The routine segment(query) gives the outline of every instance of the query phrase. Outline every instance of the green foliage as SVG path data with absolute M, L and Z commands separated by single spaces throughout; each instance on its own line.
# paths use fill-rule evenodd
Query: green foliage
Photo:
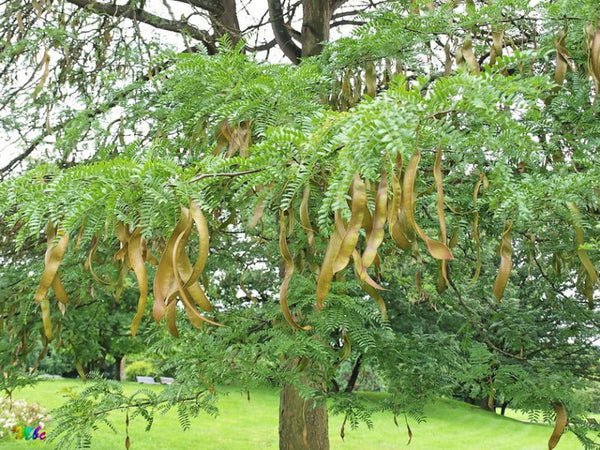
M 139 360 L 138 361 L 134 361 L 126 365 L 126 369 L 125 370 L 127 379 L 130 381 L 135 381 L 136 376 L 156 376 L 156 370 L 152 363 L 147 361 Z

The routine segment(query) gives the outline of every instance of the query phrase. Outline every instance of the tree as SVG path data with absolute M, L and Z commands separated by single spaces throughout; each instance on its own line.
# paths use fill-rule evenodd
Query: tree
M 38 297 L 48 338 L 54 327 L 46 293 L 51 284 L 60 299 L 56 274 L 64 253 L 74 253 L 66 236 L 81 236 L 78 247 L 89 252 L 99 240 L 113 246 L 124 277 L 131 266 L 141 290 L 132 332 L 146 315 L 148 274 L 153 275 L 154 317 L 165 320 L 171 334 L 179 334 L 178 316 L 184 312 L 195 326 L 210 321 L 198 335 L 205 357 L 191 351 L 181 357 L 196 357 L 206 381 L 186 389 L 207 392 L 225 376 L 222 369 L 282 386 L 281 448 L 327 448 L 324 401 L 329 395 L 353 423 L 365 414 L 354 396 L 336 393 L 332 380 L 340 361 L 352 357 L 356 367 L 369 357 L 392 382 L 390 411 L 416 411 L 423 399 L 441 390 L 441 379 L 456 379 L 461 352 L 469 354 L 472 365 L 466 378 L 493 400 L 495 390 L 508 397 L 530 379 L 543 383 L 538 395 L 514 400 L 523 408 L 555 410 L 558 424 L 548 446 L 553 449 L 566 425 L 565 412 L 579 413 L 571 395 L 583 379 L 596 376 L 592 363 L 598 354 L 588 343 L 597 336 L 598 315 L 594 304 L 595 256 L 584 244 L 595 237 L 597 173 L 598 108 L 593 91 L 599 77 L 598 13 L 586 2 L 560 4 L 501 1 L 488 4 L 397 3 L 375 10 L 353 36 L 324 46 L 322 53 L 303 49 L 298 67 L 261 63 L 244 53 L 244 42 L 224 37 L 215 55 L 166 55 L 146 84 L 134 83 L 115 93 L 95 95 L 102 101 L 69 121 L 70 144 L 93 137 L 93 155 L 83 163 L 40 164 L 2 184 L 2 211 L 19 247 L 36 240 L 48 222 L 49 250 Z M 99 117 L 118 103 L 124 111 L 120 134 L 88 127 L 90 117 Z M 415 326 L 409 327 L 399 321 L 399 295 L 420 306 Z M 548 374 L 549 367 L 569 354 L 581 367 Z M 327 36 L 326 27 L 313 27 L 305 35 L 307 48 L 314 48 L 315 36 Z M 441 328 L 427 306 L 449 311 L 450 322 Z M 239 281 L 247 271 L 261 280 L 256 289 Z M 564 21 L 590 24 L 585 30 L 564 32 Z M 290 58 L 291 38 L 276 34 L 278 43 Z M 145 262 L 154 253 L 162 255 L 155 274 Z M 234 348 L 230 358 L 215 366 L 216 355 Z M 443 371 L 436 372 L 433 356 L 443 356 Z M 465 329 L 462 348 L 452 334 Z M 271 17 L 278 18 L 277 3 L 270 3 Z M 320 9 L 320 24 L 332 13 Z M 552 351 L 556 342 L 565 348 L 565 353 Z M 136 141 L 125 139 L 144 129 Z M 310 16 L 310 4 L 303 2 L 305 15 Z M 532 315 L 545 312 L 546 322 Z M 433 324 L 440 330 L 428 337 Z M 112 12 L 132 14 L 131 8 Z

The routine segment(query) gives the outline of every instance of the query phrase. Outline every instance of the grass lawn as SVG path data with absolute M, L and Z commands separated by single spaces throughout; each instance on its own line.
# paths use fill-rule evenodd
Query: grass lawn
M 216 419 L 205 414 L 193 420 L 191 429 L 186 432 L 181 431 L 175 410 L 156 417 L 151 431 L 146 433 L 143 418 L 136 419 L 130 425 L 131 448 L 135 450 L 196 449 L 209 450 L 278 449 L 278 394 L 275 390 L 258 389 L 251 392 L 251 402 L 247 400 L 246 395 L 232 389 L 227 396 L 221 396 L 218 404 L 219 414 Z M 473 406 L 451 400 L 443 399 L 426 407 L 427 421 L 421 424 L 411 423 L 414 438 L 408 449 L 419 450 L 542 450 L 547 448 L 547 442 L 552 431 L 552 426 L 526 423 L 480 410 Z M 374 428 L 369 430 L 365 425 L 353 431 L 347 425 L 345 441 L 340 441 L 339 432 L 343 418 L 339 416 L 330 417 L 330 439 L 332 449 L 346 450 L 397 449 L 406 448 L 407 436 L 405 427 L 395 428 L 391 415 L 382 413 L 373 416 Z M 38 403 L 48 409 L 59 406 L 63 400 L 61 390 L 80 387 L 82 382 L 74 380 L 49 380 L 17 392 L 14 397 Z M 118 435 L 106 428 L 99 430 L 92 442 L 92 449 L 109 450 L 124 448 L 124 413 L 114 412 L 114 417 Z M 43 447 L 46 443 L 38 441 L 9 440 L 0 442 L 0 447 L 7 450 Z M 566 432 L 556 450 L 581 449 L 573 434 Z M 126 383 L 126 390 L 132 392 L 140 387 L 135 383 Z M 47 431 L 49 435 L 53 432 L 50 425 Z M 160 386 L 149 387 L 158 390 Z

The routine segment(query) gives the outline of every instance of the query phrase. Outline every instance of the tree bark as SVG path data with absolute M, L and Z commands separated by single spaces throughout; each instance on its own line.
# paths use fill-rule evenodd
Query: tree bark
M 303 10 L 303 20 L 301 32 L 302 48 L 302 57 L 307 57 L 317 55 L 323 50 L 323 43 L 329 40 L 330 22 L 332 14 L 332 6 L 328 0 L 302 0 Z
M 126 381 L 126 374 L 125 370 L 126 364 L 126 359 L 123 355 L 123 357 L 117 358 L 117 375 L 120 382 L 122 382 Z
M 329 450 L 328 426 L 327 405 L 315 405 L 313 400 L 307 401 L 300 397 L 299 392 L 294 386 L 287 384 L 282 387 L 280 395 L 279 424 L 279 446 L 280 450 Z

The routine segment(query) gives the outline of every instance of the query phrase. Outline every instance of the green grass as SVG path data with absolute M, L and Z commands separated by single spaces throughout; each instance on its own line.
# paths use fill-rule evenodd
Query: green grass
M 175 410 L 156 417 L 151 431 L 146 433 L 143 419 L 137 419 L 130 424 L 131 450 L 198 449 L 209 450 L 278 449 L 278 394 L 275 390 L 257 389 L 251 392 L 251 402 L 247 400 L 246 395 L 231 389 L 229 395 L 221 396 L 218 404 L 219 414 L 216 419 L 205 414 L 193 420 L 191 429 L 187 432 L 181 431 Z M 414 437 L 408 449 L 417 450 L 516 450 L 541 450 L 547 448 L 547 442 L 553 428 L 548 425 L 526 423 L 480 410 L 473 406 L 447 399 L 442 399 L 426 407 L 427 422 L 419 424 L 410 422 Z M 396 428 L 390 414 L 381 413 L 373 416 L 374 429 L 362 426 L 355 430 L 346 427 L 345 443 L 340 440 L 339 433 L 343 417 L 337 416 L 330 417 L 330 439 L 332 449 L 347 450 L 382 449 L 406 449 L 407 435 L 405 427 Z M 50 380 L 17 392 L 14 397 L 38 403 L 48 409 L 59 406 L 63 401 L 61 390 L 80 387 L 82 382 L 72 380 Z M 92 443 L 92 449 L 109 450 L 124 448 L 124 413 L 118 412 L 113 416 L 118 435 L 105 428 L 97 432 Z M 1 447 L 8 450 L 43 447 L 45 443 L 38 441 L 8 441 L 0 442 Z M 556 450 L 581 449 L 574 435 L 566 432 Z M 133 383 L 125 383 L 126 392 L 134 392 L 140 385 Z M 149 387 L 158 390 L 160 386 Z M 51 434 L 51 427 L 46 431 Z

